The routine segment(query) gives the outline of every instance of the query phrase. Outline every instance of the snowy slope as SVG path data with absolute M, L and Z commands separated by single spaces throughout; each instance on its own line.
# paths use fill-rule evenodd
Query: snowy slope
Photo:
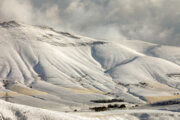
M 169 74 L 180 74 L 180 47 L 161 46 L 149 43 L 138 41 L 132 41 L 110 42 L 100 40 L 96 40 L 55 30 L 51 28 L 39 26 L 33 26 L 11 21 L 11 22 L 0 23 L 0 76 L 1 80 L 6 79 L 8 80 L 8 85 L 5 89 L 2 80 L 0 86 L 1 88 L 0 95 L 3 96 L 7 90 L 12 97 L 10 101 L 17 103 L 38 107 L 61 111 L 77 109 L 87 109 L 94 104 L 90 100 L 103 99 L 124 98 L 128 102 L 142 103 L 151 101 L 145 100 L 146 96 L 174 96 L 174 93 L 179 93 L 180 85 L 179 76 L 169 76 Z
M 145 109 L 137 111 L 137 110 L 116 111 L 105 112 L 101 112 L 97 113 L 90 112 L 80 113 L 82 112 L 76 113 L 70 113 L 58 112 L 41 109 L 31 107 L 4 102 L 5 101 L 0 100 L 0 106 L 1 104 L 0 111 L 0 119 L 7 120 L 128 120 L 144 120 L 142 119 L 151 120 L 160 120 L 164 119 L 169 120 L 177 120 L 180 118 L 180 114 L 178 113 L 166 111 L 154 110 L 145 110 Z

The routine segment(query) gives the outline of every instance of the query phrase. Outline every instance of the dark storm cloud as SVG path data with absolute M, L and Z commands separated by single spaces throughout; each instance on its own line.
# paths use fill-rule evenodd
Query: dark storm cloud
M 180 0 L 0 0 L 0 20 L 5 19 L 13 19 L 26 22 L 33 24 L 42 24 L 52 26 L 61 29 L 79 34 L 96 38 L 112 40 L 135 39 L 158 43 L 163 44 L 176 45 L 180 45 Z

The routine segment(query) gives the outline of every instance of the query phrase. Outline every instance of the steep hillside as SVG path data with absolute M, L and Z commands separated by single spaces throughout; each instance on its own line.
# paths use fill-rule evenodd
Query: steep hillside
M 166 98 L 169 99 L 173 96 L 178 99 L 180 97 L 176 94 L 180 92 L 180 48 L 177 47 L 163 46 L 137 41 L 132 41 L 110 42 L 83 37 L 65 32 L 57 31 L 51 28 L 39 26 L 32 26 L 12 21 L 8 22 L 0 23 L 0 72 L 1 84 L 0 95 L 3 96 L 7 92 L 10 97 L 9 101 L 22 104 L 38 107 L 61 111 L 77 109 L 87 109 L 95 104 L 90 100 L 122 98 L 125 102 L 140 103 L 151 102 L 151 100 L 145 98 L 148 96 L 170 96 Z

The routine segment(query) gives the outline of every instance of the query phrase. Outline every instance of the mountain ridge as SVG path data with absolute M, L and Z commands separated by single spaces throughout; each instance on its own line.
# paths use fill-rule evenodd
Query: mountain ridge
M 9 83 L 7 87 L 3 87 L 3 81 L 1 81 L 1 91 L 19 92 L 12 90 L 21 89 L 28 91 L 28 93 L 18 93 L 23 95 L 24 100 L 20 99 L 21 97 L 14 96 L 12 100 L 13 102 L 33 106 L 37 105 L 32 101 L 43 102 L 39 107 L 46 107 L 54 110 L 60 110 L 71 109 L 71 106 L 80 108 L 85 105 L 90 106 L 92 105 L 91 100 L 96 99 L 105 99 L 124 98 L 126 102 L 142 103 L 151 102 L 141 98 L 147 96 L 172 96 L 179 91 L 180 87 L 179 77 L 169 77 L 167 74 L 180 73 L 180 48 L 153 44 L 134 40 L 134 41 L 123 40 L 118 42 L 113 42 L 93 39 L 77 35 L 73 35 L 66 32 L 57 31 L 52 28 L 47 27 L 27 25 L 23 23 L 18 23 L 14 21 L 0 23 L 0 59 L 1 63 L 0 68 L 0 76 L 2 80 L 7 79 Z M 28 95 L 32 90 L 48 93 L 48 95 Z M 62 105 L 62 109 L 57 107 Z M 111 93 L 108 96 L 107 93 Z

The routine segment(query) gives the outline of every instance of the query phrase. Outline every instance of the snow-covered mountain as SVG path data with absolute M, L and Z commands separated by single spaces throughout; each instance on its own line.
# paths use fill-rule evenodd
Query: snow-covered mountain
M 127 102 L 134 103 L 144 103 L 153 102 L 170 99 L 180 98 L 179 91 L 180 93 L 180 47 L 164 46 L 135 40 L 127 41 L 112 42 L 100 40 L 97 40 L 68 33 L 67 32 L 57 31 L 49 27 L 35 26 L 10 21 L 8 22 L 0 23 L 0 88 L 1 86 L 0 92 L 1 98 L 8 90 L 8 95 L 12 97 L 8 101 L 32 106 L 54 110 L 63 111 L 77 109 L 87 109 L 95 104 L 90 101 L 92 100 L 105 99 L 112 99 L 119 98 L 123 99 Z M 4 82 L 9 82 L 5 87 Z

